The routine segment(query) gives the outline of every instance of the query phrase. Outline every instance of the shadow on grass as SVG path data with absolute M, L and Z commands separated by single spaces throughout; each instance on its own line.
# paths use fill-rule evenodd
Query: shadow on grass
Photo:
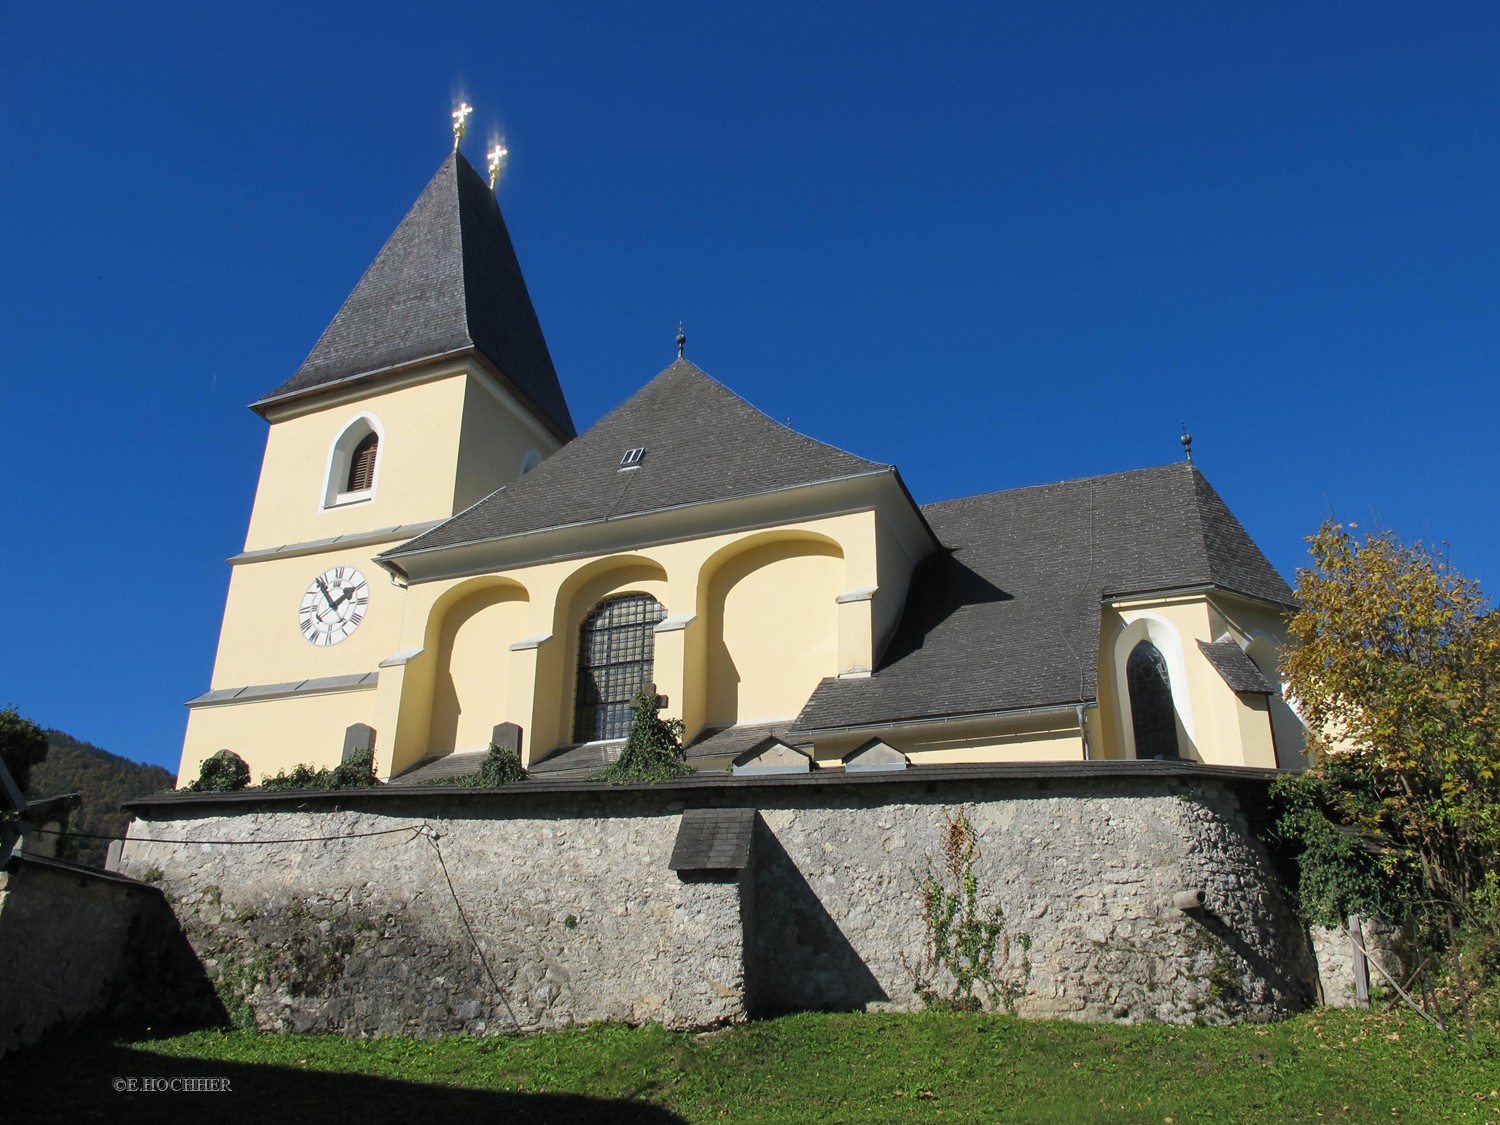
M 268 1121 L 410 1125 L 423 1120 L 521 1123 L 621 1122 L 654 1125 L 682 1122 L 681 1117 L 650 1104 L 577 1095 L 488 1091 L 280 1066 L 161 1056 L 94 1038 L 54 1038 L 44 1045 L 0 1058 L 0 1120 L 17 1123 L 152 1122 L 214 1121 L 216 1125 L 263 1124 Z M 229 1087 L 224 1092 L 117 1092 L 116 1080 L 159 1080 L 226 1079 Z

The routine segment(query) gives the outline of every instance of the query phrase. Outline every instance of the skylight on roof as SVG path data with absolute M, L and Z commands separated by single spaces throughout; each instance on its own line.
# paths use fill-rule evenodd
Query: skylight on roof
M 644 447 L 629 449 L 622 457 L 620 464 L 620 469 L 634 468 L 640 465 L 643 461 L 646 450 Z

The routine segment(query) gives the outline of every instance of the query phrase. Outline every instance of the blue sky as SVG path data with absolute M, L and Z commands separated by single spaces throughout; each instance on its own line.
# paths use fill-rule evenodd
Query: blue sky
M 499 194 L 576 420 L 590 424 L 671 360 L 677 320 L 688 324 L 690 357 L 762 409 L 812 436 L 899 467 L 919 502 L 1176 460 L 1185 418 L 1200 466 L 1276 565 L 1291 577 L 1309 535 L 1328 514 L 1448 544 L 1460 568 L 1494 584 L 1500 539 L 1493 516 L 1500 282 L 1499 7 L 1492 4 L 1149 4 L 365 4 L 353 5 L 18 5 L 0 10 L 0 340 L 4 379 L 1 703 L 128 757 L 176 766 L 188 698 L 208 687 L 231 555 L 243 544 L 265 425 L 244 406 L 291 374 L 449 149 L 448 116 L 456 95 L 477 107 L 465 152 L 479 166 L 490 128 L 501 127 L 513 156 Z

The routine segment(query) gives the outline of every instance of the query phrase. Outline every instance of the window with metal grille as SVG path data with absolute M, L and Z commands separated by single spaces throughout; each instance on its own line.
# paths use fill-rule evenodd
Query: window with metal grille
M 574 738 L 579 742 L 625 738 L 632 722 L 631 701 L 653 677 L 654 626 L 666 617 L 664 607 L 648 594 L 629 593 L 601 601 L 585 619 L 580 628 Z
M 1176 718 L 1168 669 L 1164 656 L 1150 641 L 1141 641 L 1132 651 L 1127 662 L 1127 680 L 1136 753 L 1136 758 L 1176 758 L 1180 756 Z
M 360 441 L 351 454 L 347 483 L 344 491 L 350 493 L 369 490 L 372 486 L 379 444 L 378 434 L 371 432 Z

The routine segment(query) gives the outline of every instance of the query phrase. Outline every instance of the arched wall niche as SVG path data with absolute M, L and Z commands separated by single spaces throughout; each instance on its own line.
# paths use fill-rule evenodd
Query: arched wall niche
M 579 633 L 584 620 L 595 607 L 610 597 L 630 593 L 647 594 L 663 606 L 667 606 L 667 573 L 660 563 L 641 555 L 619 555 L 593 561 L 579 568 L 561 584 L 553 614 L 554 641 L 543 648 L 542 655 L 546 665 L 545 675 L 538 675 L 538 686 L 548 682 L 558 685 L 556 723 L 559 740 L 566 743 L 573 740 L 575 705 L 578 695 Z
M 843 549 L 836 541 L 813 533 L 770 533 L 746 537 L 712 556 L 700 570 L 698 612 L 704 623 L 706 677 L 704 723 L 711 726 L 795 717 L 821 679 L 837 674 L 839 649 L 837 596 L 843 590 L 846 571 Z
M 494 725 L 513 720 L 510 692 L 510 645 L 526 635 L 530 619 L 529 593 L 518 582 L 477 578 L 445 593 L 435 604 L 426 628 L 426 648 L 433 656 L 433 676 L 427 754 L 482 749 L 487 746 Z
M 1149 611 L 1128 611 L 1111 643 L 1114 695 L 1116 702 L 1116 722 L 1124 758 L 1138 758 L 1130 700 L 1128 668 L 1131 655 L 1142 641 L 1149 641 L 1160 653 L 1166 664 L 1177 725 L 1178 753 L 1185 759 L 1201 760 L 1196 745 L 1192 705 L 1188 689 L 1188 677 L 1182 642 L 1177 630 L 1163 617 Z

